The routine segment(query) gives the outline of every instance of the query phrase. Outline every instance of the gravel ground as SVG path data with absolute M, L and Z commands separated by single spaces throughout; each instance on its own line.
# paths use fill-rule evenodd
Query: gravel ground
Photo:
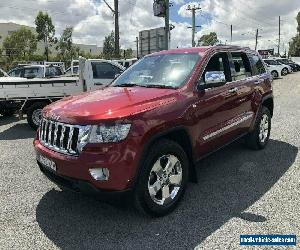
M 270 143 L 266 149 L 258 152 L 245 149 L 240 142 L 231 145 L 203 160 L 198 169 L 198 184 L 191 183 L 183 200 L 178 209 L 166 217 L 155 219 L 142 217 L 129 207 L 113 206 L 82 195 L 61 191 L 41 174 L 36 164 L 32 143 L 35 133 L 28 128 L 25 120 L 19 121 L 15 118 L 5 119 L 0 116 L 0 249 L 172 249 L 239 249 L 239 234 L 266 234 L 270 233 L 297 234 L 300 238 L 300 168 L 300 158 L 298 152 L 300 144 L 300 73 L 294 73 L 274 82 L 274 91 L 276 104 Z M 245 246 L 244 249 L 256 249 Z

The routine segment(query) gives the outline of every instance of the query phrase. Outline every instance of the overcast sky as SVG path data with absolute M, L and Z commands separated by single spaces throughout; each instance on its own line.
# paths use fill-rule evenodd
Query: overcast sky
M 188 4 L 193 4 L 200 5 L 202 11 L 198 11 L 196 19 L 197 24 L 202 26 L 198 28 L 197 37 L 212 31 L 217 32 L 219 38 L 224 43 L 230 41 L 230 24 L 233 24 L 233 38 L 234 44 L 241 44 L 253 48 L 255 43 L 255 31 L 259 27 L 259 49 L 273 47 L 278 37 L 278 17 L 281 16 L 282 20 L 282 50 L 283 52 L 291 37 L 295 36 L 297 24 L 295 18 L 300 8 L 300 0 L 205 0 L 199 1 L 177 0 L 170 1 L 174 3 L 170 10 L 171 21 L 176 27 L 171 34 L 171 47 L 191 46 L 191 30 L 186 28 L 191 25 L 191 16 L 190 12 L 186 10 Z M 34 18 L 39 10 L 47 11 L 51 16 L 56 28 L 56 32 L 58 36 L 66 26 L 74 26 L 74 42 L 79 43 L 102 45 L 104 37 L 114 28 L 114 19 L 112 14 L 108 7 L 100 0 L 0 0 L 0 22 L 12 22 L 34 26 Z M 163 18 L 154 17 L 152 7 L 153 0 L 120 0 L 120 41 L 122 46 L 135 48 L 135 38 L 140 30 L 163 26 L 164 23 Z M 107 1 L 113 5 L 113 0 L 107 0 Z

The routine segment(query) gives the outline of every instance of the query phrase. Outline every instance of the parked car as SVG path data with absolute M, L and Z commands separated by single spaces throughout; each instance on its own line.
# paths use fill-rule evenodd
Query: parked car
M 280 78 L 278 77 L 284 76 L 288 74 L 288 68 L 284 65 L 283 65 L 275 60 L 267 59 L 262 60 L 266 63 L 268 71 L 272 74 L 273 78 Z
M 300 65 L 299 65 L 288 59 L 284 58 L 276 58 L 277 61 L 285 65 L 286 65 L 290 66 L 293 72 L 300 71 Z
M 81 67 L 82 76 L 86 78 L 71 77 L 65 76 L 55 76 L 48 78 L 38 78 L 28 79 L 20 77 L 6 77 L 0 78 L 0 114 L 7 116 L 12 114 L 18 111 L 20 116 L 26 113 L 28 123 L 33 129 L 37 129 L 41 121 L 41 110 L 47 105 L 64 97 L 71 95 L 80 93 L 85 91 L 99 89 L 104 87 L 111 83 L 117 75 L 121 73 L 124 69 L 122 66 L 107 60 L 88 60 L 82 59 Z M 25 67 L 25 75 L 32 70 L 38 74 L 42 74 L 41 70 L 44 66 L 36 66 L 32 67 Z M 45 70 L 51 72 L 50 67 L 46 66 Z
M 68 75 L 79 75 L 79 66 L 72 66 L 74 67 L 70 67 L 66 70 L 65 74 Z
M 229 143 L 240 138 L 245 138 L 246 143 L 250 148 L 258 150 L 265 148 L 268 143 L 271 129 L 271 120 L 273 113 L 272 76 L 267 70 L 261 58 L 256 52 L 249 49 L 235 46 L 204 47 L 179 49 L 159 52 L 145 57 L 128 69 L 106 88 L 63 99 L 48 106 L 42 112 L 42 122 L 34 142 L 37 160 L 40 170 L 63 190 L 67 189 L 75 191 L 101 195 L 117 195 L 130 193 L 137 208 L 143 212 L 156 216 L 161 216 L 170 212 L 177 206 L 185 191 L 188 181 L 196 178 L 195 166 L 202 158 Z
M 9 76 L 5 71 L 0 68 L 0 77 L 8 77 Z
M 71 65 L 65 72 L 66 75 L 74 76 L 78 76 L 79 74 L 79 60 L 72 60 Z
M 60 67 L 58 66 L 32 65 L 27 65 L 25 66 L 19 66 L 13 69 L 8 72 L 8 75 L 12 77 L 21 77 L 29 79 L 38 78 L 48 78 L 61 76 L 63 73 Z
M 129 59 L 125 59 L 113 60 L 113 61 L 118 63 L 127 69 L 128 68 L 138 61 L 138 59 L 136 58 L 133 58 Z

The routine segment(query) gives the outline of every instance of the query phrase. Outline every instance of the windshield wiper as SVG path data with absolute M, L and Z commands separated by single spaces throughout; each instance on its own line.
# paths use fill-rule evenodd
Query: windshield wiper
M 154 84 L 147 84 L 143 85 L 139 85 L 139 86 L 147 88 L 154 88 L 169 89 L 177 89 L 177 87 L 164 85 Z
M 140 86 L 138 84 L 134 83 L 123 83 L 119 84 L 113 85 L 113 87 L 127 87 Z

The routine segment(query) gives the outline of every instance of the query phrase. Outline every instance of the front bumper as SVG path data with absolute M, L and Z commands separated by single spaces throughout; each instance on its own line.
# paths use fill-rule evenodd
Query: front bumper
M 43 174 L 51 181 L 61 188 L 67 189 L 71 191 L 83 193 L 90 195 L 99 197 L 102 199 L 109 199 L 113 197 L 123 198 L 125 197 L 129 197 L 132 193 L 132 189 L 128 189 L 120 191 L 106 191 L 100 190 L 95 187 L 90 183 L 86 181 L 79 180 L 55 174 L 51 171 L 46 168 L 41 164 L 37 162 L 38 165 Z
M 75 180 L 72 185 L 71 190 L 74 185 L 76 191 L 77 187 L 80 187 L 78 191 L 82 191 L 82 183 L 86 183 L 93 189 L 105 191 L 121 191 L 129 189 L 133 186 L 141 153 L 141 147 L 137 137 L 122 142 L 110 144 L 98 145 L 92 145 L 88 147 L 77 156 L 71 156 L 56 152 L 43 146 L 37 138 L 34 142 L 35 151 L 37 155 L 41 155 L 53 161 L 56 166 L 56 172 L 50 172 L 52 177 L 56 176 L 61 180 Z M 91 175 L 89 171 L 92 168 L 107 168 L 109 171 L 109 179 L 106 181 L 96 181 Z M 56 183 L 52 178 L 51 180 Z

